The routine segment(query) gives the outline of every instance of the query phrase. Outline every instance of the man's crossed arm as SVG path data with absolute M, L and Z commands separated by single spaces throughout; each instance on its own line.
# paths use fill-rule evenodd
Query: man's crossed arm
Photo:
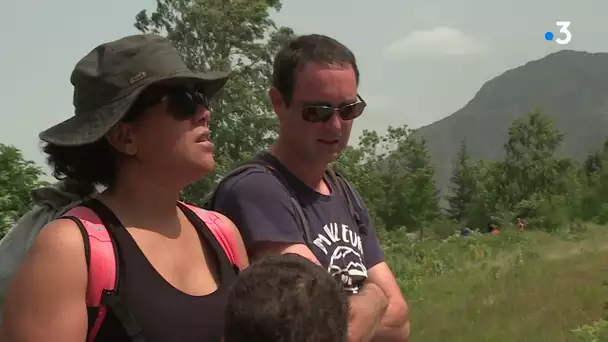
M 385 262 L 381 262 L 368 270 L 368 279 L 359 293 L 350 297 L 349 342 L 409 342 L 409 322 L 408 307 L 405 300 L 391 271 Z M 270 242 L 265 242 L 257 245 L 251 256 L 254 261 L 267 253 L 294 253 L 303 256 L 316 263 L 320 264 L 310 249 L 305 244 L 297 244 Z

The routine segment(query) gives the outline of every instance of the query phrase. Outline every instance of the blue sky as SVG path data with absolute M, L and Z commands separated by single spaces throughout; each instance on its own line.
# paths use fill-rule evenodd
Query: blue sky
M 284 0 L 282 12 L 273 15 L 278 24 L 290 26 L 298 33 L 322 33 L 335 37 L 350 47 L 358 57 L 362 75 L 361 93 L 369 104 L 365 114 L 356 123 L 356 132 L 366 128 L 382 130 L 389 125 L 407 124 L 414 127 L 428 124 L 456 111 L 470 100 L 485 81 L 507 70 L 564 48 L 594 52 L 608 52 L 607 29 L 604 16 L 608 11 L 608 0 L 561 1 L 535 0 L 490 1 L 486 0 L 427 0 L 423 2 L 410 0 L 379 0 L 375 2 L 359 0 Z M 39 151 L 37 135 L 40 131 L 72 115 L 72 89 L 69 76 L 76 62 L 99 43 L 137 33 L 133 25 L 135 15 L 142 9 L 154 9 L 157 2 L 146 0 L 119 1 L 64 0 L 37 2 L 4 1 L 0 15 L 0 98 L 3 107 L 0 113 L 0 143 L 14 145 L 23 150 L 26 157 L 43 165 L 44 159 Z M 558 32 L 554 22 L 559 20 L 571 20 L 572 42 L 565 46 L 543 40 L 545 31 Z

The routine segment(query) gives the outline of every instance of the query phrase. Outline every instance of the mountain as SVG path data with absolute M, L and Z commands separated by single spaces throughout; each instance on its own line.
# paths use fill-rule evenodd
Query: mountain
M 557 126 L 565 135 L 560 154 L 581 161 L 589 152 L 599 149 L 608 136 L 608 53 L 591 53 L 580 51 L 562 50 L 508 71 L 486 82 L 472 99 L 461 109 L 449 116 L 417 130 L 415 135 L 424 137 L 427 141 L 430 157 L 436 168 L 436 180 L 442 194 L 446 194 L 454 158 L 462 140 L 466 139 L 471 156 L 476 159 L 501 159 L 504 155 L 503 146 L 507 139 L 507 130 L 513 120 L 537 108 L 553 119 Z

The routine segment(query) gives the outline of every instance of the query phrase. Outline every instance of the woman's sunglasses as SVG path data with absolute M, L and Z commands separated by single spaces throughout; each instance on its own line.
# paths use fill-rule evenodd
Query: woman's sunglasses
M 186 120 L 192 118 L 197 112 L 197 106 L 201 105 L 208 109 L 209 109 L 209 101 L 204 94 L 197 90 L 192 90 L 185 87 L 174 87 L 170 88 L 166 88 L 161 91 L 154 91 L 155 96 L 142 96 L 142 101 L 138 104 L 134 106 L 134 110 L 143 110 L 166 100 L 168 104 L 168 109 L 176 120 Z
M 323 105 L 307 105 L 303 106 L 301 111 L 303 119 L 308 122 L 314 123 L 327 122 L 333 115 L 336 111 L 342 120 L 348 121 L 356 118 L 362 114 L 366 106 L 366 103 L 359 94 L 357 95 L 358 101 L 338 107 L 335 107 Z

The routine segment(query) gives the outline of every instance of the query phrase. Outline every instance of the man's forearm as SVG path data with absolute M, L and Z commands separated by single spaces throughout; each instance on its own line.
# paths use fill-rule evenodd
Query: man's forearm
M 371 341 L 374 342 L 405 342 L 409 341 L 410 327 L 408 309 L 407 304 L 403 301 L 389 300 L 389 303 L 386 312 L 377 327 L 374 335 Z
M 410 334 L 410 325 L 408 320 L 405 324 L 399 327 L 394 327 L 378 326 L 373 337 L 372 336 L 371 342 L 408 342 Z
M 349 337 L 349 342 L 367 342 L 371 340 L 383 318 L 387 309 L 388 301 L 381 289 L 373 283 L 366 283 L 359 293 L 350 297 Z

